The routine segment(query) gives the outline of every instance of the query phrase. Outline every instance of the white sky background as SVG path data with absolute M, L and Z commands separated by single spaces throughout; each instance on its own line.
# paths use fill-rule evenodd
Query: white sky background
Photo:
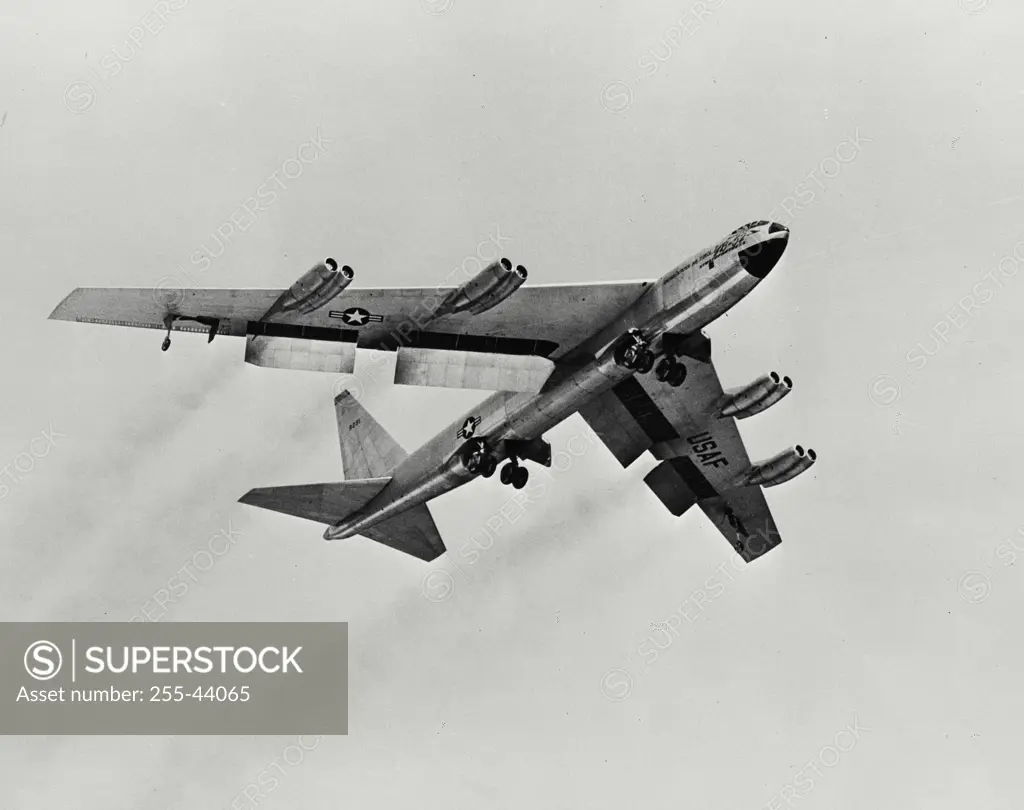
M 50 427 L 64 435 L 0 500 L 0 620 L 128 620 L 214 534 L 230 526 L 240 541 L 169 610 L 165 621 L 346 620 L 351 622 L 350 736 L 325 740 L 259 801 L 265 808 L 410 807 L 765 807 L 814 759 L 823 774 L 795 807 L 1018 808 L 1023 566 L 1007 566 L 1006 543 L 1024 523 L 1017 501 L 1024 275 L 989 275 L 987 303 L 950 325 L 947 315 L 1024 237 L 1020 134 L 1024 125 L 1019 6 L 1006 0 L 923 3 L 762 3 L 728 0 L 697 24 L 684 2 L 605 3 L 364 3 L 191 0 L 112 77 L 99 61 L 124 44 L 152 2 L 65 1 L 8 10 L 0 30 L 2 149 L 0 341 L 5 394 L 0 430 L 0 465 Z M 600 447 L 550 482 L 549 493 L 471 565 L 457 551 L 509 496 L 494 478 L 444 497 L 433 510 L 452 552 L 431 567 L 365 540 L 325 545 L 315 525 L 235 504 L 249 487 L 337 479 L 339 465 L 331 377 L 245 367 L 240 341 L 179 334 L 165 356 L 159 333 L 47 322 L 48 313 L 75 285 L 148 286 L 188 269 L 203 287 L 284 287 L 325 254 L 354 266 L 358 285 L 438 285 L 496 226 L 536 283 L 655 277 L 744 222 L 768 216 L 813 170 L 825 186 L 788 219 L 794 233 L 784 260 L 751 297 L 708 330 L 726 386 L 773 369 L 793 376 L 797 390 L 781 405 L 741 425 L 755 459 L 799 441 L 820 453 L 814 471 L 767 494 L 786 542 L 695 611 L 691 596 L 732 552 L 700 513 L 672 519 L 641 482 L 647 461 L 626 472 Z M 6 806 L 30 808 L 226 808 L 294 738 L 33 738 L 0 741 Z M 371 388 L 363 401 L 407 448 L 419 444 L 481 397 L 472 392 Z M 330 145 L 205 272 L 195 273 L 188 257 L 319 129 Z M 636 650 L 687 603 L 691 618 L 649 667 Z M 867 730 L 833 768 L 815 759 L 855 717 Z M 420 579 L 434 566 L 454 574 L 455 593 L 439 604 L 423 598 Z M 628 700 L 605 700 L 601 677 L 638 663 Z M 835 175 L 829 156 L 860 129 L 861 151 Z M 584 426 L 577 416 L 549 434 L 556 450 Z M 96 95 L 83 113 L 82 88 L 65 103 L 65 87 L 91 81 Z M 681 17 L 693 33 L 671 33 Z

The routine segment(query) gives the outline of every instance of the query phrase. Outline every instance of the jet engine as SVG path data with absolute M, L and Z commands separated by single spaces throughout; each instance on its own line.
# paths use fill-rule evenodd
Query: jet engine
M 761 485 L 765 487 L 772 487 L 790 480 L 810 468 L 816 462 L 816 452 L 810 449 L 805 450 L 802 446 L 796 445 L 763 462 L 754 465 L 747 474 L 745 484 L 750 485 Z
M 293 312 L 308 314 L 318 309 L 333 299 L 348 286 L 354 276 L 352 268 L 346 265 L 339 269 L 338 264 L 333 258 L 327 258 L 301 276 L 271 307 L 263 317 L 264 321 L 272 319 L 275 315 Z
M 473 314 L 479 314 L 498 305 L 518 289 L 527 279 L 527 269 L 520 264 L 514 268 L 506 257 L 485 267 L 476 275 L 449 293 L 443 300 L 434 313 L 433 318 L 466 312 Z
M 745 387 L 728 391 L 719 412 L 720 417 L 732 417 L 743 419 L 761 412 L 778 402 L 792 390 L 792 380 L 787 376 L 782 378 L 774 371 L 757 379 Z

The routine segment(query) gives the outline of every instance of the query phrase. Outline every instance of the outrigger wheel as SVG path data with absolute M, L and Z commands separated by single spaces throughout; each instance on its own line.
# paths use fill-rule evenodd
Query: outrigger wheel
M 171 345 L 171 334 L 174 323 L 180 320 L 188 321 L 192 321 L 208 327 L 208 343 L 212 341 L 218 332 L 221 319 L 203 316 L 187 316 L 174 313 L 168 313 L 164 316 L 163 321 L 167 334 L 161 345 L 161 351 L 167 352 Z
M 162 343 L 161 350 L 164 352 L 168 351 L 171 345 L 171 333 L 174 323 L 177 319 L 177 314 L 169 313 L 162 319 L 167 332 L 167 334 Z

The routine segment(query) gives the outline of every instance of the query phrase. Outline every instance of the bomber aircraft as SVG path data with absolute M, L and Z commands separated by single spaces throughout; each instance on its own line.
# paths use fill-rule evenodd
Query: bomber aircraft
M 771 372 L 740 388 L 724 391 L 712 362 L 710 341 L 701 330 L 751 292 L 775 267 L 788 244 L 789 230 L 781 224 L 761 220 L 742 226 L 711 247 L 687 259 L 659 280 L 525 286 L 526 269 L 498 258 L 458 287 L 351 289 L 352 269 L 327 258 L 286 290 L 78 288 L 50 314 L 53 319 L 167 330 L 162 349 L 168 349 L 172 330 L 246 337 L 245 361 L 259 366 L 352 373 L 359 348 L 396 352 L 394 383 L 492 390 L 496 392 L 415 451 L 408 454 L 347 390 L 335 397 L 344 481 L 252 489 L 241 502 L 326 524 L 325 540 L 361 535 L 429 562 L 447 550 L 427 505 L 433 499 L 479 477 L 490 478 L 501 463 L 500 482 L 521 490 L 529 480 L 525 462 L 551 466 L 551 448 L 542 436 L 577 411 L 625 468 L 648 450 L 660 462 L 643 480 L 675 517 L 698 505 L 747 563 L 781 542 L 762 489 L 790 480 L 815 464 L 815 451 L 796 445 L 762 462 L 751 464 L 735 422 L 765 410 L 791 392 L 792 380 Z

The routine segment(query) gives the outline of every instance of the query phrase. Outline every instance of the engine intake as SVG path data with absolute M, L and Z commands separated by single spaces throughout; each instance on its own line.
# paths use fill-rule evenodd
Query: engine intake
M 790 480 L 810 468 L 816 462 L 816 452 L 811 449 L 804 450 L 802 446 L 796 445 L 763 462 L 753 465 L 745 477 L 744 485 L 760 485 L 766 487 L 772 487 Z
M 785 397 L 792 389 L 792 380 L 787 376 L 782 378 L 774 371 L 757 379 L 745 387 L 728 391 L 719 410 L 719 417 L 734 417 L 738 419 L 747 418 L 765 410 Z
M 332 258 L 327 258 L 301 276 L 288 290 L 284 292 L 261 319 L 267 321 L 278 315 L 294 312 L 308 314 L 320 308 L 333 299 L 349 285 L 354 277 L 353 269 L 346 265 L 339 269 L 338 263 Z
M 509 297 L 524 283 L 527 277 L 527 269 L 521 265 L 514 266 L 506 257 L 485 267 L 477 274 L 449 293 L 442 301 L 433 315 L 432 319 L 462 313 L 479 314 L 496 306 Z

